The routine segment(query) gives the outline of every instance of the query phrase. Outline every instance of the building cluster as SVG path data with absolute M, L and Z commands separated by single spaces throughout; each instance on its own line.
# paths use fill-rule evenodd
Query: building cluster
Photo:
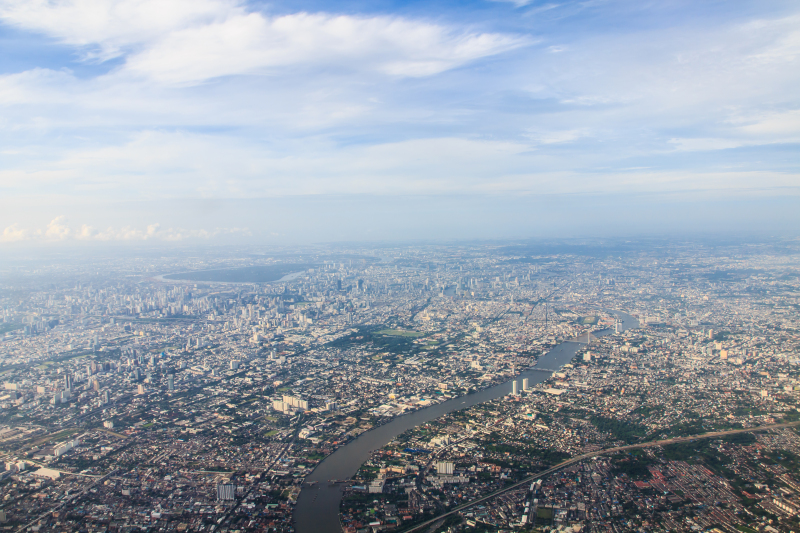
M 794 426 L 719 437 L 691 447 L 664 444 L 611 454 L 607 449 L 712 432 L 753 428 L 800 420 L 800 299 L 797 250 L 788 245 L 705 247 L 693 244 L 643 245 L 623 253 L 544 252 L 533 246 L 493 245 L 316 250 L 279 256 L 238 253 L 146 258 L 12 267 L 0 288 L 0 460 L 0 522 L 39 531 L 89 530 L 292 531 L 294 507 L 309 472 L 336 449 L 394 418 L 494 386 L 507 387 L 503 397 L 453 412 L 405 432 L 367 458 L 343 495 L 340 519 L 347 532 L 371 533 L 402 528 L 531 478 L 520 486 L 448 517 L 439 527 L 453 531 L 668 531 L 713 530 L 800 531 L 796 518 L 800 502 L 800 451 Z M 546 369 L 545 381 L 519 375 L 555 346 L 570 339 L 581 343 L 574 358 L 559 369 Z M 587 458 L 539 478 L 536 474 L 568 458 L 588 454 Z M 637 328 L 622 330 L 616 309 L 638 318 Z M 273 273 L 272 280 L 241 281 L 242 271 Z M 216 279 L 203 280 L 198 271 L 211 271 Z

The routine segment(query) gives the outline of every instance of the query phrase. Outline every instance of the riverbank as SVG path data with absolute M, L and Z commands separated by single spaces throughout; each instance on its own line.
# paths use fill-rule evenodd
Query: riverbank
M 351 478 L 373 451 L 387 444 L 396 436 L 412 428 L 456 410 L 467 408 L 504 396 L 511 391 L 511 382 L 523 378 L 528 378 L 530 385 L 546 382 L 554 371 L 569 363 L 584 344 L 574 339 L 563 342 L 539 358 L 536 364 L 505 382 L 467 395 L 451 399 L 398 417 L 383 425 L 364 433 L 354 440 L 341 447 L 322 461 L 306 479 L 294 510 L 294 520 L 297 533 L 340 533 L 339 508 L 342 496 L 341 485 L 329 480 L 346 480 Z M 626 313 L 616 312 L 621 320 L 621 331 L 637 327 L 639 321 Z M 614 333 L 613 328 L 594 332 L 594 336 L 604 336 Z

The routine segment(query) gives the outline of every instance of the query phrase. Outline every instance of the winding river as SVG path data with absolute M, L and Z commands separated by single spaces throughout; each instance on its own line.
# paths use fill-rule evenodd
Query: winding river
M 466 408 L 507 395 L 511 392 L 511 381 L 528 377 L 530 386 L 543 382 L 557 369 L 571 361 L 584 342 L 569 340 L 561 343 L 539 358 L 536 364 L 507 382 L 421 409 L 398 417 L 383 425 L 364 433 L 325 458 L 306 479 L 294 510 L 295 530 L 299 533 L 341 533 L 339 510 L 342 494 L 341 484 L 331 484 L 328 480 L 343 480 L 351 478 L 369 457 L 371 452 L 385 445 L 398 435 L 423 423 L 433 420 L 453 411 Z M 638 320 L 625 313 L 614 311 L 620 320 L 620 330 L 638 327 Z M 612 328 L 591 333 L 598 337 L 614 333 Z

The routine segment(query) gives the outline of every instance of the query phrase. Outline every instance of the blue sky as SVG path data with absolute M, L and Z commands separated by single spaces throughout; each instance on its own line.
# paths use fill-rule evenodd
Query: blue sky
M 798 153 L 800 133 L 800 4 L 787 1 L 643 1 L 307 2 L 240 2 L 233 0 L 0 0 L 0 246 L 18 243 L 175 241 L 270 242 L 391 238 L 482 238 L 698 231 L 794 231 L 800 224 Z

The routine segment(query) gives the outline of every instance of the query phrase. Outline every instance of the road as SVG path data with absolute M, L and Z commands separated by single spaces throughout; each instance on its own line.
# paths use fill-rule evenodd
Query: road
M 45 518 L 46 516 L 59 510 L 77 498 L 85 496 L 88 491 L 118 471 L 116 469 L 98 478 L 92 483 L 84 488 L 81 492 L 68 497 L 55 507 L 51 508 L 37 516 L 36 518 L 16 529 L 17 533 L 24 531 L 35 524 L 37 522 Z
M 728 435 L 797 426 L 800 425 L 800 421 L 762 426 L 750 428 L 711 432 L 698 435 L 654 441 L 599 450 L 573 457 L 548 469 L 526 478 L 521 481 L 480 498 L 459 506 L 430 520 L 423 522 L 403 531 L 403 533 L 408 533 L 425 528 L 441 520 L 446 517 L 457 513 L 475 505 L 485 502 L 499 495 L 527 485 L 536 480 L 566 467 L 577 462 L 590 458 L 622 451 L 652 447 L 726 436 Z
M 255 481 L 251 484 L 249 488 L 240 498 L 236 498 L 235 502 L 232 506 L 212 527 L 212 533 L 225 524 L 228 519 L 230 519 L 241 504 L 261 483 L 271 470 L 291 447 L 296 440 L 302 426 L 302 415 L 300 415 L 293 435 L 291 439 L 283 448 L 273 461 L 264 470 Z

